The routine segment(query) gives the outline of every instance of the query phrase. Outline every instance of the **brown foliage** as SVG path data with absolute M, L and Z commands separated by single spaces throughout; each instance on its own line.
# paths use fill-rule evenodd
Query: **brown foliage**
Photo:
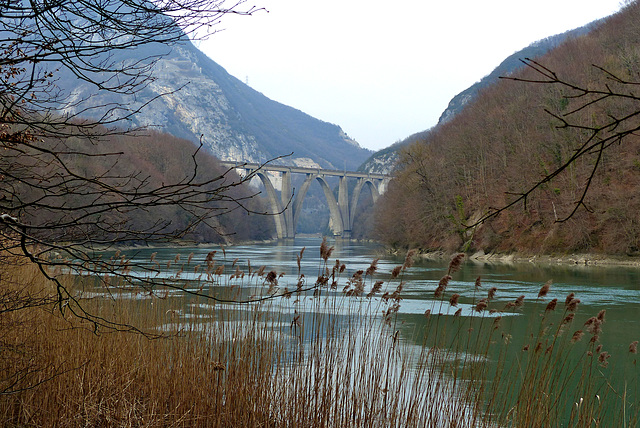
M 561 167 L 590 139 L 596 143 L 636 124 L 623 122 L 616 128 L 603 128 L 593 140 L 593 129 L 604 126 L 614 118 L 621 118 L 640 110 L 638 99 L 621 97 L 600 99 L 595 93 L 585 94 L 562 85 L 525 83 L 546 80 L 530 66 L 517 73 L 487 89 L 459 115 L 401 153 L 399 173 L 380 203 L 376 218 L 381 238 L 391 245 L 416 246 L 430 249 L 538 252 L 598 252 L 636 254 L 640 249 L 640 226 L 636 220 L 640 205 L 640 139 L 634 134 L 626 135 L 622 143 L 609 142 L 605 150 L 592 150 L 574 161 L 558 175 L 539 186 L 515 207 L 471 229 L 466 228 L 493 211 L 514 201 L 535 184 Z M 570 40 L 536 61 L 561 79 L 592 90 L 611 91 L 621 94 L 629 93 L 640 78 L 640 31 L 636 28 L 640 14 L 640 5 L 636 2 L 628 6 L 588 35 Z M 587 186 L 586 198 L 581 199 Z
M 150 240 L 161 240 L 163 236 L 181 238 L 201 242 L 222 242 L 230 240 L 263 239 L 270 238 L 273 230 L 271 218 L 257 215 L 247 218 L 248 212 L 238 208 L 240 204 L 255 212 L 264 212 L 259 200 L 250 198 L 255 192 L 240 183 L 240 177 L 220 166 L 213 156 L 197 150 L 192 142 L 157 132 L 149 132 L 144 135 L 113 135 L 104 137 L 100 144 L 78 137 L 67 138 L 63 143 L 54 140 L 47 142 L 49 149 L 59 152 L 59 161 L 39 153 L 37 161 L 13 192 L 21 198 L 23 209 L 11 212 L 23 222 L 39 228 L 31 232 L 47 240 L 80 241 L 88 238 L 93 242 L 120 240 L 143 242 Z M 205 196 L 183 203 L 179 199 L 180 193 L 171 195 L 166 191 L 165 200 L 158 198 L 147 204 L 152 198 L 144 198 L 138 195 L 173 185 L 179 193 L 179 184 L 188 182 L 195 172 L 197 182 L 210 181 L 214 184 Z M 78 184 L 63 185 L 63 181 L 75 176 L 85 181 Z M 70 171 L 65 176 L 55 171 L 62 166 Z M 127 204 L 126 197 L 137 198 L 136 203 Z M 118 190 L 110 193 L 107 186 L 113 186 Z M 17 155 L 16 159 L 23 163 L 24 155 Z M 36 184 L 44 180 L 47 184 L 46 188 Z M 99 185 L 92 186 L 93 179 L 101 181 Z M 105 205 L 105 209 L 97 209 L 100 204 Z M 67 223 L 70 227 L 59 227 Z M 93 199 L 95 204 L 87 203 Z

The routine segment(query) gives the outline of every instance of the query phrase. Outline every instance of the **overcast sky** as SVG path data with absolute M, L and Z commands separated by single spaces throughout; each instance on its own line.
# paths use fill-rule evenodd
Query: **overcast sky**
M 226 16 L 218 27 L 220 31 L 205 41 L 196 43 L 206 54 L 232 74 L 269 98 L 301 110 L 318 119 L 337 124 L 363 147 L 378 150 L 434 125 L 452 97 L 487 75 L 506 57 L 540 39 L 578 27 L 616 12 L 621 8 L 621 0 L 440 0 L 400 0 L 390 1 L 368 0 L 327 0 L 316 2 L 305 0 L 254 0 L 256 4 L 269 10 L 249 17 Z

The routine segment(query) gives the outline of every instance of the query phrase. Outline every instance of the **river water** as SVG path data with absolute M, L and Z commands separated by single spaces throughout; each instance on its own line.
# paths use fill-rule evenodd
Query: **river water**
M 525 306 L 543 306 L 552 298 L 558 298 L 562 303 L 568 294 L 573 292 L 581 301 L 576 317 L 590 317 L 605 309 L 606 319 L 602 341 L 617 352 L 618 348 L 626 351 L 630 342 L 640 339 L 640 268 L 613 266 L 562 265 L 523 263 L 489 263 L 465 260 L 460 270 L 454 274 L 445 295 L 460 294 L 462 304 L 453 309 L 463 308 L 462 315 L 473 315 L 471 308 L 465 304 L 474 293 L 476 280 L 480 276 L 482 285 L 476 297 L 493 287 L 498 288 L 491 306 L 501 308 L 521 295 L 525 295 Z M 254 270 L 261 266 L 283 275 L 279 281 L 281 285 L 295 287 L 298 269 L 296 257 L 305 248 L 301 263 L 302 272 L 309 278 L 315 278 L 318 274 L 321 263 L 319 250 L 321 238 L 303 238 L 287 243 L 263 243 L 225 247 L 224 251 L 218 246 L 209 246 L 150 249 L 139 249 L 127 252 L 133 263 L 147 261 L 152 253 L 157 253 L 155 259 L 162 267 L 180 253 L 182 263 L 193 253 L 191 265 L 201 263 L 210 251 L 215 250 L 218 264 L 227 264 L 226 274 L 233 274 L 233 261 L 245 271 L 249 262 Z M 418 257 L 411 268 L 403 272 L 403 301 L 399 313 L 409 322 L 416 316 L 423 317 L 426 308 L 446 313 L 452 309 L 446 306 L 435 308 L 433 294 L 441 277 L 447 273 L 448 260 L 422 260 Z M 329 261 L 331 266 L 337 258 L 348 267 L 342 278 L 349 278 L 356 270 L 366 270 L 372 260 L 379 258 L 377 273 L 373 279 L 387 281 L 393 268 L 404 262 L 404 256 L 395 256 L 385 252 L 381 245 L 372 243 L 329 241 L 328 244 L 335 247 Z M 536 302 L 539 289 L 549 280 L 553 282 L 548 296 Z M 171 276 L 181 263 L 173 263 L 171 269 L 165 269 L 161 276 Z M 194 273 L 185 273 L 184 277 L 196 277 Z
M 447 273 L 448 260 L 422 260 L 418 257 L 411 268 L 404 272 L 402 279 L 404 283 L 403 298 L 399 313 L 407 323 L 418 324 L 426 309 L 447 313 L 462 307 L 462 315 L 474 315 L 465 298 L 474 295 L 476 278 L 481 277 L 481 286 L 476 297 L 495 286 L 497 291 L 491 307 L 501 308 L 521 295 L 525 295 L 525 306 L 543 306 L 553 297 L 563 302 L 568 294 L 573 292 L 581 301 L 576 318 L 596 315 L 602 309 L 606 309 L 606 321 L 601 339 L 604 346 L 616 352 L 627 351 L 629 343 L 640 338 L 640 269 L 630 267 L 569 265 L 488 263 L 465 260 L 460 270 L 454 274 L 446 294 L 458 293 L 462 296 L 458 307 L 450 309 L 448 305 L 435 307 L 433 294 L 441 277 Z M 201 263 L 210 251 L 215 250 L 218 264 L 227 264 L 226 274 L 233 274 L 232 261 L 246 271 L 249 262 L 255 271 L 260 265 L 284 275 L 279 281 L 281 285 L 295 287 L 297 275 L 297 255 L 305 247 L 301 267 L 307 278 L 315 278 L 318 274 L 321 260 L 319 251 L 321 238 L 303 238 L 287 243 L 261 243 L 226 247 L 223 252 L 221 247 L 215 246 L 139 249 L 127 252 L 133 263 L 148 261 L 152 253 L 156 253 L 155 260 L 163 267 L 180 253 L 182 264 L 193 253 L 191 264 Z M 386 281 L 394 267 L 404 262 L 404 256 L 394 256 L 386 252 L 381 245 L 373 243 L 330 241 L 327 243 L 335 247 L 329 261 L 331 265 L 337 259 L 347 267 L 344 278 L 359 270 L 366 270 L 374 258 L 379 258 L 377 273 L 373 279 Z M 541 286 L 549 280 L 553 282 L 548 297 L 535 303 Z M 180 263 L 172 263 L 172 267 L 163 270 L 161 277 L 174 275 Z M 196 277 L 195 273 L 184 273 L 183 277 Z
M 375 279 L 391 284 L 390 293 L 401 280 L 403 284 L 402 299 L 397 315 L 401 341 L 420 347 L 423 336 L 415 333 L 426 326 L 425 310 L 450 317 L 460 308 L 462 318 L 503 316 L 509 323 L 516 347 L 526 346 L 531 335 L 531 326 L 537 323 L 547 304 L 553 297 L 558 299 L 558 310 L 563 311 L 566 296 L 572 292 L 580 301 L 571 330 L 583 329 L 584 321 L 606 309 L 605 321 L 598 341 L 611 356 L 608 361 L 611 367 L 625 367 L 624 370 L 613 369 L 611 375 L 623 384 L 638 384 L 640 368 L 637 364 L 628 364 L 630 358 L 635 358 L 629 351 L 629 343 L 640 339 L 640 268 L 609 266 L 555 265 L 488 263 L 465 260 L 460 270 L 453 274 L 443 300 L 435 299 L 434 293 L 439 281 L 447 272 L 448 260 L 433 261 L 416 258 L 413 266 L 405 271 L 399 279 L 389 282 L 390 272 L 404 261 L 404 256 L 392 256 L 382 246 L 372 243 L 329 241 L 335 248 L 328 261 L 331 267 L 337 258 L 347 266 L 342 276 L 343 282 L 335 292 L 340 292 L 344 283 L 355 271 L 367 269 L 373 260 L 379 258 L 377 271 L 373 279 L 366 280 L 369 288 Z M 225 273 L 230 276 L 237 267 L 247 272 L 249 263 L 254 271 L 261 266 L 266 266 L 266 271 L 274 270 L 280 275 L 279 286 L 294 289 L 298 276 L 297 256 L 305 249 L 300 265 L 309 285 L 322 272 L 323 264 L 320 255 L 321 238 L 303 238 L 287 243 L 263 243 L 225 247 L 209 246 L 151 249 L 139 249 L 128 251 L 127 256 L 132 258 L 132 264 L 143 263 L 154 253 L 156 262 L 161 266 L 172 265 L 160 274 L 160 278 L 173 276 L 180 265 L 191 257 L 190 265 L 202 263 L 211 251 L 216 251 L 215 259 L 218 266 L 225 265 Z M 492 314 L 488 311 L 476 312 L 473 305 L 494 286 L 497 290 L 488 307 L 500 310 Z M 513 302 L 520 296 L 524 296 L 524 306 L 518 310 L 501 311 L 509 302 Z M 553 281 L 549 293 L 543 298 L 538 298 L 539 288 L 549 280 Z M 454 292 L 461 296 L 457 307 L 450 307 L 448 299 Z M 181 273 L 183 279 L 194 279 L 199 275 L 191 270 Z M 476 289 L 476 281 L 479 276 L 481 287 Z M 177 263 L 176 255 L 181 255 Z

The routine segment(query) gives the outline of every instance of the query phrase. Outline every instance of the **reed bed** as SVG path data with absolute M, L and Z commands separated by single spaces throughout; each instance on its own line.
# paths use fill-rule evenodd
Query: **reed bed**
M 541 286 L 536 303 L 517 298 L 505 307 L 496 307 L 493 289 L 485 290 L 479 277 L 474 295 L 462 296 L 446 291 L 464 257 L 453 257 L 418 328 L 404 325 L 397 312 L 403 302 L 404 272 L 411 268 L 414 252 L 391 272 L 377 272 L 377 260 L 368 269 L 354 272 L 331 258 L 333 249 L 322 243 L 316 280 L 309 282 L 300 269 L 301 252 L 298 257 L 298 282 L 286 285 L 275 270 L 240 268 L 237 260 L 226 264 L 227 274 L 208 256 L 209 269 L 195 280 L 160 284 L 154 289 L 142 289 L 112 280 L 108 291 L 87 284 L 91 279 L 60 273 L 59 279 L 77 295 L 86 310 L 122 325 L 134 325 L 146 334 L 108 330 L 95 332 L 93 326 L 61 313 L 55 302 L 55 289 L 41 278 L 33 266 L 7 262 L 0 267 L 3 307 L 0 311 L 0 418 L 4 426 L 277 427 L 634 427 L 638 426 L 638 380 L 631 377 L 623 388 L 611 383 L 609 373 L 614 359 L 619 370 L 628 364 L 636 374 L 637 343 L 631 344 L 628 355 L 611 358 L 598 342 L 607 316 L 602 312 L 579 321 L 579 298 L 570 295 L 565 301 L 548 299 L 551 283 Z M 545 309 L 534 314 L 528 336 L 513 338 L 509 327 L 527 304 L 542 305 Z M 227 300 L 263 299 L 252 304 L 230 304 Z M 191 256 L 174 259 L 193 270 Z M 27 302 L 20 308 L 10 303 Z

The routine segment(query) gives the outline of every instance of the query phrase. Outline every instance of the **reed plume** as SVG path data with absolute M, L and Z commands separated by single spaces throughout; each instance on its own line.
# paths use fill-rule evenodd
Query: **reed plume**
M 572 292 L 568 294 L 565 300 L 565 307 L 568 307 L 570 303 L 575 297 L 575 293 Z
M 486 298 L 483 298 L 479 300 L 475 307 L 475 311 L 477 312 L 481 312 L 486 309 L 488 305 L 487 300 Z
M 593 335 L 599 335 L 602 331 L 601 326 L 602 322 L 600 318 L 596 317 L 590 317 L 584 324 L 585 327 L 588 332 Z
M 297 266 L 298 270 L 298 274 L 300 274 L 301 270 L 301 261 L 306 247 L 303 247 L 300 252 L 296 257 Z
M 439 281 L 439 286 L 443 287 L 443 289 L 446 289 L 447 285 L 448 287 L 449 281 L 453 278 L 449 275 L 444 275 Z
M 603 367 L 607 367 L 608 363 L 608 360 L 611 356 L 608 352 L 604 351 L 599 354 L 598 360 L 599 364 Z
M 458 301 L 460 297 L 460 295 L 456 293 L 454 293 L 450 298 L 449 302 L 451 306 L 452 306 L 456 307 L 458 305 Z
M 524 301 L 525 297 L 524 295 L 520 295 L 517 299 L 516 297 L 515 304 L 517 308 L 521 307 L 524 305 Z
M 571 343 L 576 343 L 581 340 L 584 335 L 584 332 L 581 330 L 577 330 L 573 335 L 571 341 L 573 342 Z
M 400 265 L 399 265 L 395 267 L 394 268 L 391 273 L 391 279 L 393 279 L 397 278 L 400 274 L 402 270 L 402 266 Z
M 580 304 L 580 299 L 574 298 L 567 304 L 567 310 L 571 312 L 575 312 L 577 309 L 579 302 Z
M 405 270 L 413 266 L 414 260 L 415 255 L 417 254 L 417 250 L 415 249 L 410 249 L 407 253 L 405 257 L 405 260 L 402 266 L 402 269 Z
M 449 275 L 458 271 L 460 268 L 465 255 L 464 253 L 459 253 L 453 257 L 449 263 L 448 274 Z
M 278 284 L 277 274 L 275 270 L 271 270 L 267 275 L 265 279 L 266 282 L 270 285 L 277 286 Z
M 373 260 L 370 265 L 366 270 L 365 272 L 365 276 L 372 276 L 377 270 L 377 266 L 379 259 L 380 258 L 377 258 Z
M 325 262 L 326 263 L 328 259 L 331 255 L 334 250 L 334 246 L 329 247 L 327 243 L 327 238 L 325 237 L 324 236 L 320 247 L 320 255 L 321 257 Z
M 548 293 L 550 289 L 552 282 L 551 280 L 548 280 L 541 288 L 539 291 L 538 296 L 538 298 L 545 297 Z
M 545 313 L 546 312 L 554 311 L 556 307 L 558 300 L 559 299 L 555 298 L 548 303 L 545 309 Z
M 384 282 L 382 281 L 376 281 L 372 287 L 371 291 L 367 294 L 367 297 L 371 297 L 373 296 L 380 291 Z
M 478 276 L 475 281 L 475 289 L 477 289 L 481 287 L 481 276 Z

